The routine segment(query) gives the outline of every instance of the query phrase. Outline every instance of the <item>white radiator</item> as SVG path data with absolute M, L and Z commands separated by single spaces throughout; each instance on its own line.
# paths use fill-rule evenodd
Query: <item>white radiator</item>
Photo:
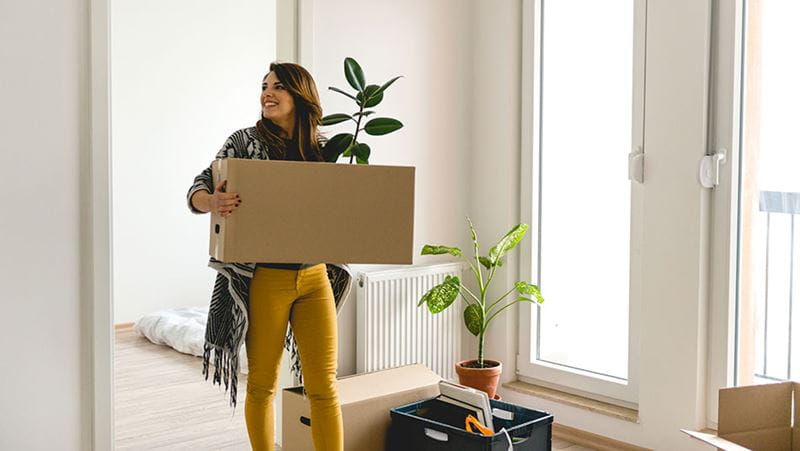
M 462 277 L 463 263 L 450 263 L 426 266 L 415 266 L 406 268 L 357 273 L 357 373 L 368 372 L 414 363 L 423 364 L 445 379 L 456 380 L 454 366 L 460 359 L 464 301 L 458 299 L 444 312 L 433 314 L 424 306 L 417 307 L 419 300 L 429 289 L 442 282 L 447 274 Z

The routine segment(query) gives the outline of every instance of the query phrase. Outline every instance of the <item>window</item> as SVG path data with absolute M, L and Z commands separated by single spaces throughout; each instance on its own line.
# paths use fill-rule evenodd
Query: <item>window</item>
M 636 317 L 635 296 L 639 270 L 637 249 L 640 244 L 641 189 L 628 179 L 625 162 L 632 149 L 643 146 L 644 0 L 598 2 L 590 0 L 534 1 L 524 15 L 532 22 L 523 26 L 531 47 L 523 46 L 523 66 L 532 72 L 524 74 L 523 97 L 534 100 L 523 108 L 523 120 L 533 124 L 528 134 L 523 136 L 523 155 L 523 220 L 532 226 L 530 248 L 523 251 L 522 273 L 539 283 L 547 301 L 541 309 L 523 308 L 522 333 L 518 366 L 521 376 L 629 403 L 636 403 L 635 376 L 631 371 L 636 355 L 636 334 L 629 326 Z
M 793 23 L 800 15 L 800 4 L 758 0 L 721 2 L 715 18 L 717 39 L 716 80 L 712 138 L 718 150 L 727 149 L 727 158 L 720 171 L 720 183 L 713 192 L 713 217 L 712 282 L 708 395 L 709 426 L 716 424 L 718 388 L 800 378 L 800 343 L 797 329 L 800 324 L 797 305 L 800 257 L 798 219 L 800 212 L 800 181 L 796 174 L 800 163 L 800 153 L 791 148 L 795 120 L 793 107 L 800 101 L 800 89 L 796 81 L 800 75 L 800 64 L 787 56 L 800 35 Z
M 796 23 L 800 15 L 800 5 L 795 2 L 750 1 L 745 4 L 741 147 L 741 169 L 738 180 L 739 203 L 738 208 L 738 327 L 736 381 L 738 385 L 800 379 L 800 309 L 796 302 L 800 291 L 800 153 L 793 145 L 797 122 L 796 105 L 800 104 L 800 62 L 787 56 L 793 53 L 800 36 Z

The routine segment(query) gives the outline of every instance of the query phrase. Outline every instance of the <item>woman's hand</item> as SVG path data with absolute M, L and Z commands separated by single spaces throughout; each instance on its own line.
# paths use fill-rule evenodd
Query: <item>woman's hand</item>
M 238 193 L 227 193 L 224 191 L 228 180 L 224 180 L 215 187 L 215 193 L 210 196 L 209 203 L 210 211 L 218 214 L 224 217 L 230 216 L 235 208 L 237 208 L 241 203 Z
M 229 216 L 242 202 L 237 193 L 228 193 L 224 192 L 227 181 L 225 180 L 216 185 L 214 194 L 211 194 L 204 190 L 196 192 L 192 197 L 192 203 L 198 210 L 206 212 L 212 212 L 224 217 Z

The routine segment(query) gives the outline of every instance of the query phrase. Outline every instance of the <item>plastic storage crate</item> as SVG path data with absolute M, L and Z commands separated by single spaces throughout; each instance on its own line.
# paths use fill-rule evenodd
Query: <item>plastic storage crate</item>
M 387 436 L 387 451 L 417 451 L 440 450 L 477 451 L 509 451 L 509 437 L 513 443 L 513 451 L 549 451 L 551 447 L 553 417 L 550 413 L 529 409 L 524 407 L 495 400 L 490 400 L 493 411 L 494 435 L 490 436 L 467 432 L 462 424 L 458 427 L 425 417 L 439 411 L 433 403 L 445 404 L 436 397 L 390 409 L 392 424 Z M 501 431 L 502 427 L 506 429 L 508 436 Z

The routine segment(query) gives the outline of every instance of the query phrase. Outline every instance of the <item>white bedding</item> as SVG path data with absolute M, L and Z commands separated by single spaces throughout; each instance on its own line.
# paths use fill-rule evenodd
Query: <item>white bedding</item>
M 158 311 L 145 315 L 134 323 L 134 331 L 156 344 L 169 346 L 181 353 L 202 357 L 206 322 L 208 313 L 208 307 L 184 307 Z M 239 357 L 240 367 L 240 373 L 248 373 L 246 349 L 242 343 Z M 213 352 L 211 366 L 213 364 Z

